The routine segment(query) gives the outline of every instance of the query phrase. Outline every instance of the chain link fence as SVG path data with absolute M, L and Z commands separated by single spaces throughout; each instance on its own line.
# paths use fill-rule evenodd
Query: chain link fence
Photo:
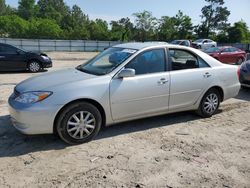
M 105 50 L 103 49 L 122 43 L 118 41 L 100 41 L 80 40 L 55 40 L 35 39 L 16 39 L 4 38 L 0 38 L 0 43 L 5 43 L 10 44 L 23 49 L 30 51 L 44 51 L 48 52 L 53 51 L 59 51 L 80 52 L 99 52 Z

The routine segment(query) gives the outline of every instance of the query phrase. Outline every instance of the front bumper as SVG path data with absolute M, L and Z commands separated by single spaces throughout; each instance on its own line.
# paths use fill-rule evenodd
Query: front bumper
M 42 68 L 51 68 L 52 66 L 52 61 L 51 60 L 47 62 L 43 62 L 42 66 L 44 67 Z
M 39 134 L 52 134 L 53 130 L 54 120 L 59 110 L 62 106 L 48 104 L 42 101 L 34 104 L 28 104 L 30 105 L 20 103 L 15 101 L 14 98 L 10 97 L 8 101 L 9 105 L 9 111 L 13 125 L 16 129 L 20 131 L 21 133 L 30 135 Z

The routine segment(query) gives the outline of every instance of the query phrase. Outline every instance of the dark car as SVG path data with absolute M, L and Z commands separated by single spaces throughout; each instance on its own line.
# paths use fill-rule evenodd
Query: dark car
M 249 60 L 245 62 L 240 66 L 238 74 L 239 74 L 239 78 L 240 82 L 243 87 L 249 87 L 250 89 L 250 60 Z
M 246 60 L 246 52 L 242 50 L 235 47 L 229 46 L 225 46 L 223 47 L 213 47 L 208 49 L 203 52 L 205 52 L 211 56 L 215 58 L 221 62 L 223 63 L 232 64 L 237 64 L 239 65 Z
M 43 69 L 52 67 L 52 62 L 51 60 L 46 54 L 42 53 L 29 52 L 18 48 L 11 45 L 7 44 L 0 43 L 0 71 L 13 71 L 24 70 L 28 70 L 31 72 L 38 72 Z
M 172 44 L 186 46 L 190 47 L 191 46 L 191 42 L 188 40 L 175 40 L 170 43 Z

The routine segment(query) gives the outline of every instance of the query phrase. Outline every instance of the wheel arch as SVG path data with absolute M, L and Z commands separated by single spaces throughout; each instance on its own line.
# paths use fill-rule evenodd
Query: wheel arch
M 77 99 L 70 102 L 64 105 L 57 113 L 54 120 L 53 125 L 53 133 L 54 133 L 58 132 L 56 130 L 56 123 L 58 122 L 59 116 L 63 111 L 64 110 L 69 106 L 75 103 L 83 102 L 87 102 L 93 105 L 100 111 L 102 118 L 102 126 L 105 126 L 106 122 L 106 114 L 104 109 L 100 103 L 95 100 L 87 98 L 80 98 L 82 99 Z
M 206 94 L 209 90 L 214 89 L 215 89 L 219 92 L 221 99 L 221 103 L 224 99 L 224 92 L 222 88 L 223 87 L 218 86 L 214 86 L 210 88 L 205 92 Z

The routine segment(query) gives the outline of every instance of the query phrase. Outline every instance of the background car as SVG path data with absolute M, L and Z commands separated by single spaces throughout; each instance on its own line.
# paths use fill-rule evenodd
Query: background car
M 0 71 L 11 71 L 24 70 L 28 70 L 31 72 L 39 72 L 41 69 L 48 68 L 52 67 L 52 62 L 51 60 L 46 54 L 42 53 L 29 52 L 19 48 L 12 46 L 12 45 L 0 43 Z
M 212 47 L 217 47 L 217 42 L 214 41 L 209 39 L 199 39 L 195 41 L 192 43 L 193 48 L 194 47 L 195 48 L 204 50 L 209 48 Z
M 175 40 L 173 41 L 169 44 L 173 44 L 180 45 L 190 47 L 191 46 L 191 42 L 188 40 Z
M 47 73 L 31 78 L 22 82 L 16 86 L 13 93 L 9 98 L 9 109 L 12 121 L 15 127 L 24 134 L 47 134 L 56 133 L 66 142 L 70 144 L 77 144 L 89 141 L 97 135 L 101 127 L 121 122 L 158 115 L 182 111 L 195 111 L 202 117 L 210 117 L 217 112 L 221 102 L 237 95 L 240 88 L 240 84 L 237 75 L 238 67 L 222 64 L 202 51 L 187 47 L 176 45 L 153 43 L 126 43 L 109 48 L 87 62 L 74 68 Z
M 246 52 L 240 49 L 230 46 L 226 46 L 222 47 L 213 47 L 208 49 L 203 52 L 205 52 L 216 59 L 223 63 L 233 64 L 237 64 L 239 65 L 246 60 Z
M 249 60 L 245 62 L 241 65 L 241 66 L 238 71 L 239 71 L 238 74 L 239 74 L 240 82 L 243 87 L 247 87 L 250 88 L 250 60 Z

